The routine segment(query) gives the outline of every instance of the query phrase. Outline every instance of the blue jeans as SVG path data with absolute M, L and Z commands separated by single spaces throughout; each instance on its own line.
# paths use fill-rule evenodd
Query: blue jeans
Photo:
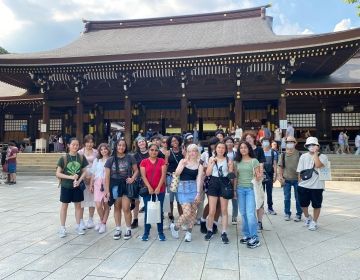
M 238 216 L 238 200 L 236 199 L 232 199 L 232 218 L 237 218 Z
M 285 180 L 285 183 L 283 187 L 284 197 L 284 210 L 285 214 L 291 216 L 291 209 L 290 211 L 291 205 L 291 186 L 294 186 L 294 191 L 296 203 L 296 215 L 300 217 L 301 217 L 302 213 L 302 210 L 299 202 L 298 189 L 298 180 Z
M 239 209 L 240 213 L 242 217 L 242 231 L 243 237 L 258 238 L 257 231 L 257 219 L 255 214 L 256 208 L 254 191 L 253 188 L 237 186 L 237 193 Z
M 145 234 L 149 235 L 151 227 L 151 224 L 147 224 L 146 222 L 147 218 L 147 201 L 148 203 L 151 199 L 154 201 L 156 195 L 148 195 L 144 197 L 143 196 L 144 204 L 144 211 L 145 215 L 144 220 L 144 234 Z M 163 205 L 165 196 L 165 192 L 157 194 L 157 198 L 160 202 L 161 208 L 161 223 L 157 223 L 157 227 L 158 233 L 163 233 L 163 221 L 164 217 L 163 212 Z

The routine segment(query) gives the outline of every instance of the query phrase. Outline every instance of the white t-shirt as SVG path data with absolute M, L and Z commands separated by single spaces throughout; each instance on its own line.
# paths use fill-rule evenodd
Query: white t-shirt
M 282 137 L 282 130 L 279 128 L 277 128 L 274 132 L 274 140 L 277 141 L 281 141 Z
M 240 139 L 242 138 L 243 131 L 242 128 L 237 128 L 235 131 L 235 137 L 233 138 Z
M 313 172 L 312 176 L 310 179 L 302 181 L 299 182 L 299 186 L 310 189 L 324 189 L 325 187 L 325 181 L 320 181 L 319 179 L 319 175 L 314 172 Z M 314 167 L 314 160 L 312 155 L 311 155 L 309 151 L 308 153 L 302 154 L 299 160 L 298 166 L 296 171 L 299 173 L 304 170 L 306 169 L 310 169 Z M 328 159 L 326 155 L 322 154 L 320 154 L 319 158 L 321 162 L 322 162 L 325 167 L 328 163 Z M 319 168 L 315 168 L 315 170 L 319 172 Z
M 101 178 L 102 179 L 106 178 L 105 177 L 105 168 L 104 166 L 106 162 L 106 160 L 104 161 L 101 160 L 96 158 L 93 163 L 92 167 L 91 168 L 91 174 L 93 174 L 95 179 Z
M 291 136 L 294 137 L 294 129 L 292 125 L 289 125 L 287 128 L 287 136 Z
M 355 139 L 355 145 L 358 149 L 360 146 L 360 135 L 357 135 Z

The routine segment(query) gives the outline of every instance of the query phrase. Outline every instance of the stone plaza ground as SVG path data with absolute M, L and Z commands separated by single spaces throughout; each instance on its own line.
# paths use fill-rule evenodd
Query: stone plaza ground
M 274 207 L 278 212 L 278 216 L 264 216 L 264 230 L 261 235 L 262 246 L 252 250 L 239 243 L 241 221 L 238 226 L 229 225 L 230 244 L 226 245 L 221 243 L 219 234 L 209 242 L 205 242 L 198 226 L 195 226 L 192 243 L 185 243 L 182 239 L 174 240 L 169 230 L 165 231 L 167 242 L 158 242 L 153 226 L 150 239 L 147 243 L 138 239 L 143 230 L 143 219 L 140 213 L 140 228 L 133 233 L 133 238 L 127 241 L 112 239 L 114 221 L 111 214 L 107 233 L 101 235 L 92 230 L 88 230 L 85 236 L 77 236 L 74 231 L 74 206 L 69 207 L 67 226 L 68 236 L 62 239 L 56 234 L 59 228 L 59 191 L 55 177 L 25 176 L 19 175 L 17 185 L 0 185 L 0 279 L 84 279 L 88 280 L 133 279 L 288 279 L 360 279 L 360 186 L 358 182 L 328 182 L 318 231 L 312 232 L 303 227 L 303 223 L 287 222 L 283 220 L 283 196 L 281 187 L 274 188 Z

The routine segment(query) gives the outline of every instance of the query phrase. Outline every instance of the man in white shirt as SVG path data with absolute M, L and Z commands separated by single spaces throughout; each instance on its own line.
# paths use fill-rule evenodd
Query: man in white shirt
M 355 146 L 357 149 L 355 153 L 355 155 L 360 155 L 360 130 L 355 138 Z
M 285 138 L 286 136 L 286 138 L 290 136 L 295 137 L 294 132 L 294 127 L 293 127 L 291 122 L 289 121 L 287 124 L 287 128 Z
M 320 146 L 316 137 L 308 137 L 306 140 L 305 147 L 309 152 L 302 155 L 299 160 L 297 171 L 299 174 L 299 184 L 298 191 L 300 204 L 305 217 L 305 224 L 308 228 L 308 229 L 313 231 L 318 228 L 317 222 L 319 217 L 323 198 L 323 191 L 325 187 L 325 181 L 319 180 L 319 170 L 325 166 L 327 166 L 328 160 L 327 156 L 319 153 Z M 308 208 L 311 202 L 313 209 L 313 217 L 309 215 Z

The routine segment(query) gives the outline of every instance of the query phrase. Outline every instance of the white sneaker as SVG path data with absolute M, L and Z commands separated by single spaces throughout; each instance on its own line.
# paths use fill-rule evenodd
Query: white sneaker
M 80 220 L 80 227 L 82 230 L 86 230 L 86 228 L 85 224 L 83 220 Z
M 90 229 L 95 227 L 95 225 L 92 219 L 89 219 L 86 224 L 86 226 L 89 230 Z
M 179 231 L 176 231 L 175 228 L 175 224 L 173 223 L 171 223 L 170 227 L 171 233 L 173 238 L 178 239 L 179 237 Z
M 84 235 L 85 233 L 84 229 L 80 228 L 82 227 L 80 226 L 76 228 L 76 233 L 79 235 Z
M 58 233 L 60 238 L 62 238 L 66 237 L 67 233 L 65 227 L 61 227 Z
M 107 232 L 106 231 L 106 225 L 104 224 L 100 224 L 99 233 L 100 234 Z
M 309 225 L 308 228 L 309 230 L 314 231 L 318 229 L 318 226 L 316 222 L 312 220 Z
M 312 220 L 312 216 L 310 215 L 307 217 L 305 217 L 304 226 L 309 227 L 310 224 Z
M 290 215 L 286 214 L 284 217 L 285 222 L 286 221 L 290 221 L 291 220 Z
M 181 227 L 183 231 L 187 231 L 188 229 L 187 225 L 182 225 Z
M 94 229 L 95 231 L 99 231 L 101 224 L 102 223 L 96 223 Z
M 192 238 L 192 236 L 191 232 L 186 232 L 184 240 L 186 242 L 191 242 Z

